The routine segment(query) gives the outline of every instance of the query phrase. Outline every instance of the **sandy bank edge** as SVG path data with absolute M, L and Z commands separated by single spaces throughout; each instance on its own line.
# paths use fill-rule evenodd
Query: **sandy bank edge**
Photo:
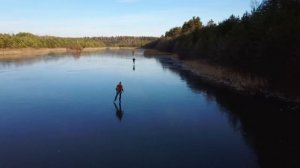
M 33 48 L 12 49 L 2 49 L 4 48 L 0 49 L 0 59 L 11 59 L 30 58 L 35 57 L 39 55 L 54 54 L 59 54 L 68 53 L 69 51 L 65 48 L 41 48 L 37 49 Z M 106 50 L 110 50 L 129 49 L 136 49 L 132 47 L 101 47 L 99 48 L 84 48 L 82 52 L 93 52 Z

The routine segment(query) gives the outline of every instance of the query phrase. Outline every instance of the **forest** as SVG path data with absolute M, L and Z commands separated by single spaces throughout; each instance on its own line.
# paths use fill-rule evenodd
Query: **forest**
M 251 10 L 251 13 L 247 12 L 241 17 L 232 15 L 227 19 L 219 23 L 215 23 L 211 19 L 205 26 L 199 17 L 194 17 L 190 20 L 186 22 L 180 27 L 175 27 L 166 32 L 164 36 L 157 40 L 144 46 L 146 48 L 152 48 L 164 51 L 176 53 L 183 59 L 188 59 L 203 60 L 211 64 L 215 64 L 234 69 L 239 71 L 256 75 L 266 78 L 271 83 L 273 88 L 284 90 L 291 89 L 296 93 L 300 94 L 300 38 L 300 0 L 265 0 L 260 4 Z
M 158 39 L 154 37 L 133 37 L 129 36 L 109 37 L 95 37 L 73 38 L 68 38 L 49 36 L 39 36 L 29 33 L 25 32 L 21 32 L 16 34 L 0 34 L 0 48 L 71 48 L 78 47 L 82 48 L 93 47 L 140 47 L 152 41 Z

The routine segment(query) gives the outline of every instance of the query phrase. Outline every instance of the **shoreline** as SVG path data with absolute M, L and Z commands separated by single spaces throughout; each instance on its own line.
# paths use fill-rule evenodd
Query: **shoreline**
M 269 89 L 270 84 L 268 80 L 259 77 L 254 75 L 241 73 L 242 72 L 235 71 L 228 68 L 216 65 L 211 65 L 200 61 L 186 60 L 181 62 L 184 69 L 189 71 L 199 77 L 213 84 L 224 86 L 232 89 L 239 92 L 242 92 L 249 95 L 261 95 L 267 98 L 274 98 L 278 99 L 282 101 L 289 102 L 300 103 L 300 97 L 291 95 L 290 94 Z
M 250 95 L 260 95 L 269 98 L 275 98 L 280 100 L 286 102 L 300 103 L 300 96 L 293 96 L 283 92 L 275 91 L 269 89 L 270 85 L 269 81 L 256 75 L 239 72 L 235 70 L 217 65 L 210 64 L 204 61 L 191 59 L 183 60 L 179 59 L 178 55 L 170 53 L 169 54 L 165 54 L 159 51 L 155 52 L 155 50 L 151 50 L 151 52 L 147 56 L 160 58 L 162 63 L 182 70 L 188 71 L 207 82 L 211 83 L 213 85 L 217 85 L 231 89 L 235 91 Z
M 0 48 L 0 60 L 3 59 L 13 59 L 30 58 L 35 57 L 40 55 L 55 54 L 61 54 L 73 52 L 65 48 L 29 48 L 11 49 L 6 49 Z M 94 52 L 107 50 L 111 50 L 130 49 L 137 49 L 134 47 L 98 47 L 96 48 L 85 48 L 80 52 Z

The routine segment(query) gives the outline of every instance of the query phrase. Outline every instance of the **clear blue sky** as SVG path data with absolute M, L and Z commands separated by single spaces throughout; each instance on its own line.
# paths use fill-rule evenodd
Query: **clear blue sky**
M 205 25 L 212 18 L 215 22 L 219 22 L 227 18 L 232 14 L 241 16 L 246 11 L 251 11 L 251 0 L 0 0 L 0 33 L 6 33 L 29 32 L 40 35 L 50 35 L 74 37 L 83 36 L 105 36 L 128 35 L 138 36 L 142 35 L 147 36 L 160 36 L 169 29 L 176 26 L 180 26 L 186 21 L 194 16 L 199 16 Z

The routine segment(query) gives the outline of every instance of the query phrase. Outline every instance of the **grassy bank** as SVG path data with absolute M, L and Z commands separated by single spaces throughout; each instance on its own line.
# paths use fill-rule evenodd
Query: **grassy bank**
M 57 54 L 61 53 L 65 53 L 67 52 L 66 48 L 42 48 L 38 49 L 34 48 L 23 48 L 21 49 L 0 49 L 0 59 L 13 59 L 26 58 L 35 57 L 39 55 L 41 55 L 53 53 Z
M 40 55 L 53 54 L 63 54 L 71 52 L 73 52 L 65 48 L 21 48 L 19 49 L 0 49 L 0 60 L 3 59 L 15 59 L 30 58 L 35 57 Z M 110 50 L 129 49 L 136 49 L 133 47 L 96 47 L 92 48 L 83 48 L 81 52 L 92 52 L 101 51 L 109 49 Z
M 145 51 L 145 57 L 154 57 L 158 59 L 164 67 L 169 68 L 179 74 L 184 75 L 190 76 L 189 73 L 193 73 L 193 76 L 203 80 L 203 83 L 218 87 L 224 87 L 228 89 L 237 91 L 243 94 L 256 95 L 275 98 L 282 101 L 300 103 L 300 97 L 292 92 L 284 92 L 276 90 L 271 90 L 269 89 L 272 84 L 265 78 L 249 73 L 238 71 L 232 68 L 210 63 L 204 60 L 183 59 L 179 56 L 175 54 L 158 51 L 150 49 Z
M 188 69 L 199 76 L 218 83 L 221 83 L 234 88 L 237 90 L 241 90 L 242 91 L 247 90 L 251 92 L 253 92 L 257 91 L 263 93 L 267 87 L 268 88 L 269 83 L 265 79 L 255 76 L 251 74 L 243 73 L 236 71 L 232 69 L 221 66 L 213 65 L 208 63 L 204 61 L 200 61 L 186 60 L 182 62 Z
M 136 37 L 128 36 L 106 37 L 93 37 L 71 38 L 66 37 L 44 36 L 40 36 L 29 33 L 22 32 L 15 34 L 0 34 L 0 48 L 5 48 L 3 49 L 9 48 L 13 49 L 20 48 L 80 48 L 115 47 L 140 47 L 148 43 L 157 39 L 158 38 L 152 37 Z

